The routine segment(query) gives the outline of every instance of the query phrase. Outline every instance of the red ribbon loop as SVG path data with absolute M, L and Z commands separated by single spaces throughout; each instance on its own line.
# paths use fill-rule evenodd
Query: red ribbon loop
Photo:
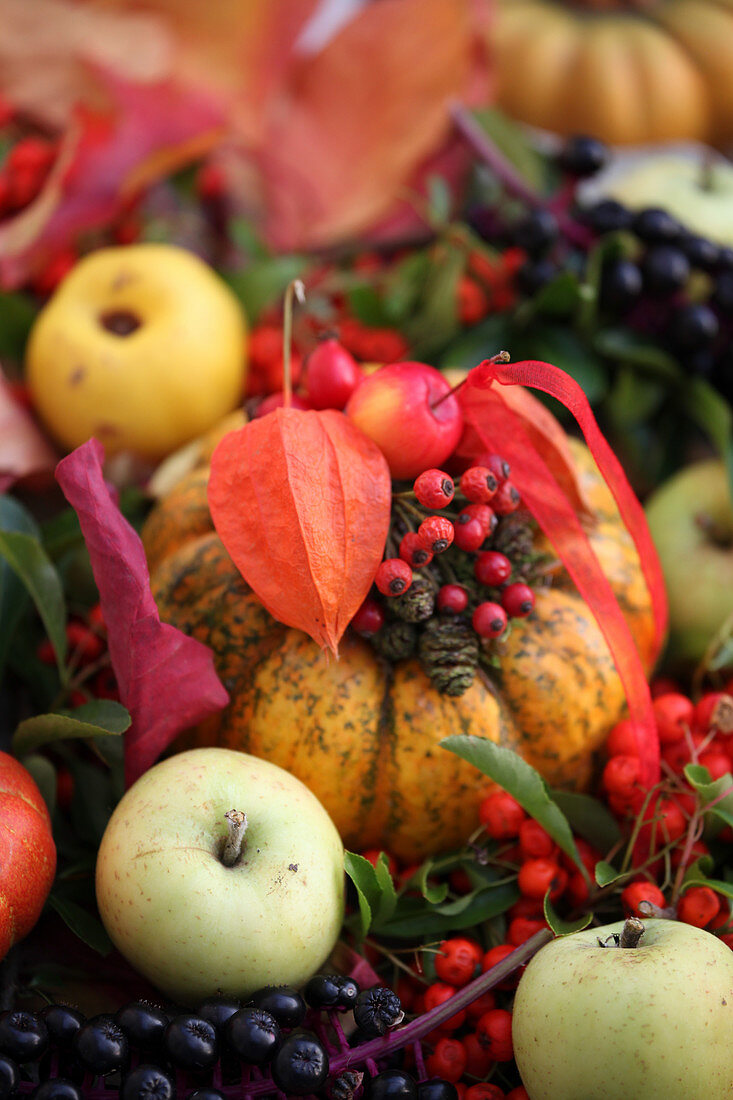
M 608 645 L 620 677 L 637 734 L 643 782 L 648 786 L 658 782 L 660 772 L 659 743 L 647 679 L 635 641 L 609 582 L 567 496 L 529 436 L 521 416 L 505 403 L 496 385 L 533 387 L 559 400 L 575 418 L 601 474 L 613 496 L 622 519 L 636 547 L 652 603 L 655 626 L 657 656 L 663 644 L 667 622 L 667 600 L 663 576 L 642 508 L 631 487 L 619 462 L 601 432 L 583 390 L 568 374 L 551 364 L 535 361 L 504 364 L 487 360 L 470 372 L 461 393 L 465 420 L 488 449 L 500 452 L 512 466 L 512 477 L 526 505 L 555 548 L 574 584 L 594 615 Z M 472 386 L 482 390 L 481 416 L 471 407 L 470 394 Z

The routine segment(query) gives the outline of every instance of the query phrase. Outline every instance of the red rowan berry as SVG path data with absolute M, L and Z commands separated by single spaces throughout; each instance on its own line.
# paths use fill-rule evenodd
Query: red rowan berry
M 382 627 L 385 621 L 385 615 L 381 606 L 373 599 L 367 597 L 364 601 L 351 620 L 351 627 L 358 633 L 365 636 L 376 634 Z
M 418 502 L 427 508 L 436 509 L 443 508 L 452 501 L 455 491 L 454 483 L 450 475 L 441 470 L 433 468 L 425 471 L 418 476 L 414 483 L 413 489 Z
M 507 581 L 512 571 L 512 564 L 507 556 L 497 551 L 486 550 L 479 554 L 474 564 L 474 574 L 479 583 L 491 587 L 497 587 Z
M 468 468 L 460 477 L 460 489 L 462 493 L 468 500 L 478 503 L 488 503 L 498 490 L 498 480 L 492 471 L 486 466 L 475 465 Z
M 698 763 L 707 769 L 710 774 L 712 780 L 717 780 L 731 771 L 731 756 L 723 750 L 715 746 L 711 746 L 709 750 L 699 755 L 698 759 Z
M 442 586 L 438 591 L 436 600 L 436 604 L 438 611 L 448 613 L 459 614 L 465 610 L 468 604 L 468 596 L 464 588 L 459 585 L 453 584 L 447 584 Z
M 516 947 L 521 945 L 537 932 L 548 927 L 545 920 L 538 917 L 533 918 L 520 916 L 512 919 L 509 923 L 507 929 L 507 938 L 509 942 Z
M 503 1090 L 497 1085 L 492 1082 L 481 1081 L 469 1086 L 466 1090 L 463 1100 L 504 1100 L 505 1094 Z M 489 1068 L 493 1059 L 488 1055 Z M 476 1043 L 480 1046 L 477 1039 Z
M 467 1017 L 470 1021 L 474 1022 L 480 1018 L 483 1014 L 496 1006 L 496 998 L 492 991 L 489 990 L 473 1000 L 467 1007 Z
M 603 785 L 608 792 L 619 795 L 625 795 L 633 791 L 639 785 L 641 773 L 641 766 L 638 756 L 624 755 L 617 755 L 610 758 L 604 768 L 602 780 Z
M 487 601 L 479 604 L 475 609 L 472 616 L 472 624 L 475 631 L 480 637 L 489 638 L 499 637 L 505 631 L 507 624 L 507 616 L 501 605 L 491 601 Z
M 524 1087 L 520 1085 L 511 1090 L 506 1095 L 505 1100 L 530 1100 L 529 1095 Z
M 494 1008 L 483 1014 L 476 1024 L 476 1033 L 480 1043 L 489 1053 L 494 1061 L 502 1062 L 511 1060 L 513 1056 L 512 1035 L 512 1016 L 508 1010 L 500 1008 Z
M 509 794 L 502 790 L 496 790 L 488 794 L 481 802 L 479 808 L 479 819 L 491 838 L 499 840 L 517 838 L 522 821 L 527 820 L 527 814 L 520 804 Z
M 508 943 L 504 943 L 495 946 L 487 951 L 483 957 L 481 966 L 482 972 L 486 972 L 505 960 L 515 949 L 515 945 Z M 495 986 L 495 988 L 505 990 L 514 988 L 518 983 L 522 968 L 518 968 Z
M 519 889 L 522 894 L 539 900 L 544 897 L 548 890 L 552 899 L 559 897 L 567 884 L 568 874 L 554 859 L 537 858 L 527 860 L 519 867 L 518 882 Z
M 410 566 L 400 558 L 390 558 L 385 560 L 379 565 L 375 578 L 375 583 L 378 589 L 383 595 L 391 597 L 397 596 L 407 591 L 412 583 L 413 575 Z
M 690 864 L 703 857 L 710 855 L 710 851 L 706 843 L 700 839 L 694 841 L 687 852 L 686 847 L 679 845 L 672 849 L 670 856 L 671 865 L 673 869 L 677 869 L 681 864 L 683 856 L 687 855 L 687 860 Z
M 663 745 L 680 739 L 690 727 L 694 709 L 694 705 L 690 699 L 679 693 L 670 693 L 656 697 L 652 704 L 660 741 Z
M 482 949 L 476 941 L 461 937 L 452 937 L 441 942 L 434 960 L 435 972 L 440 979 L 456 987 L 464 986 L 473 978 L 483 955 Z
M 413 531 L 408 531 L 401 540 L 399 548 L 399 557 L 405 561 L 414 569 L 418 569 L 430 563 L 433 558 L 433 553 L 428 549 L 423 544 L 418 533 Z
M 56 652 L 53 645 L 49 639 L 45 639 L 37 645 L 36 656 L 42 663 L 52 666 L 56 664 Z
M 706 740 L 705 735 L 697 733 L 692 733 L 677 741 L 661 745 L 661 757 L 675 773 L 681 774 L 685 766 L 692 761 L 693 756 Z
M 716 915 L 720 908 L 720 899 L 710 887 L 704 886 L 696 886 L 688 889 L 679 900 L 677 908 L 677 916 L 679 920 L 699 928 L 705 928 Z
M 636 734 L 637 725 L 632 719 L 622 719 L 612 729 L 605 743 L 605 749 L 608 756 L 625 755 L 638 756 L 638 742 Z
M 434 982 L 424 992 L 423 996 L 424 1010 L 427 1012 L 443 1004 L 454 996 L 457 989 L 452 985 L 445 982 Z M 454 1031 L 462 1026 L 466 1018 L 466 1010 L 461 1010 L 440 1024 L 439 1031 Z
M 500 485 L 508 479 L 511 471 L 509 463 L 500 456 L 487 452 L 482 452 L 475 461 L 475 464 L 485 466 L 489 468 L 496 478 Z
M 91 685 L 94 698 L 119 700 L 119 689 L 115 675 L 112 668 L 103 668 L 94 677 Z
M 531 817 L 522 822 L 519 831 L 519 845 L 522 858 L 551 858 L 557 853 L 557 845 L 543 827 Z
M 442 553 L 452 544 L 455 533 L 453 523 L 445 517 L 439 516 L 430 516 L 419 525 L 417 532 L 422 544 L 434 554 Z
M 455 546 L 462 551 L 470 553 L 479 550 L 486 538 L 487 533 L 481 521 L 468 515 L 463 511 L 457 516 L 455 524 L 454 539 Z
M 508 616 L 514 618 L 523 618 L 528 616 L 535 607 L 535 593 L 529 586 L 523 583 L 514 583 L 508 585 L 501 593 L 501 602 Z
M 464 1072 L 466 1064 L 466 1053 L 460 1040 L 448 1037 L 438 1039 L 432 1052 L 426 1060 L 426 1068 L 431 1076 L 435 1076 L 454 1083 L 459 1081 Z
M 521 503 L 521 497 L 519 492 L 516 488 L 510 481 L 507 480 L 500 484 L 498 489 L 492 500 L 492 506 L 494 510 L 498 515 L 502 516 L 510 514 L 516 511 L 519 507 Z
M 481 503 L 475 502 L 466 506 L 459 514 L 458 519 L 462 517 L 468 517 L 468 519 L 477 519 L 481 524 L 485 531 L 486 536 L 493 533 L 498 523 L 498 519 L 492 509 L 488 505 Z
M 475 1078 L 484 1078 L 489 1072 L 492 1065 L 491 1057 L 481 1044 L 474 1032 L 470 1032 L 461 1038 L 466 1054 L 466 1060 L 465 1075 Z M 478 1086 L 470 1086 L 473 1088 Z
M 640 902 L 648 902 L 659 908 L 664 908 L 666 903 L 663 893 L 657 885 L 646 880 L 638 880 L 628 884 L 621 892 L 621 900 L 626 916 L 649 917 L 649 912 L 640 907 Z
M 468 275 L 464 275 L 459 278 L 456 289 L 457 307 L 458 317 L 462 325 L 469 326 L 477 324 L 487 313 L 489 309 L 489 298 L 484 288 Z
M 97 603 L 89 610 L 86 616 L 86 620 L 90 627 L 98 633 L 102 634 L 106 634 L 107 629 L 100 603 Z
M 568 880 L 563 895 L 573 906 L 577 907 L 585 904 L 589 896 L 590 892 L 588 881 L 579 870 L 568 872 Z
M 696 731 L 704 734 L 711 730 L 715 730 L 726 736 L 733 732 L 733 698 L 730 693 L 726 692 L 709 692 L 702 696 L 694 708 L 692 719 L 692 728 Z
M 103 640 L 84 623 L 77 620 L 70 620 L 66 625 L 66 635 L 70 650 L 74 656 L 86 662 L 91 662 L 100 657 L 105 648 Z

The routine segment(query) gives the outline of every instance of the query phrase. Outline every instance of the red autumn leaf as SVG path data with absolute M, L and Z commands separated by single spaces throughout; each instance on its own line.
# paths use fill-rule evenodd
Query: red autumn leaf
M 65 133 L 56 162 L 38 196 L 18 214 L 5 220 L 0 228 L 0 281 L 5 288 L 20 285 L 57 251 L 72 245 L 81 232 L 111 223 L 146 185 L 203 154 L 221 136 L 222 110 L 205 94 L 188 90 L 169 80 L 153 84 L 134 84 L 103 70 L 96 70 L 97 85 L 108 95 L 108 105 L 100 112 L 77 109 L 73 122 Z
M 369 591 L 382 556 L 389 524 L 391 484 L 387 463 L 379 448 L 341 413 L 334 410 L 312 411 L 280 408 L 224 437 L 214 452 L 208 493 L 211 512 L 217 532 L 241 574 L 273 617 L 305 632 L 336 655 L 339 639 Z
M 521 419 L 527 435 L 537 449 L 579 517 L 584 520 L 593 520 L 593 511 L 583 492 L 582 484 L 572 457 L 566 433 L 555 417 L 531 392 L 520 386 L 504 386 L 501 391 L 501 398 Z M 456 458 L 471 461 L 485 448 L 480 435 L 471 425 L 474 416 L 479 420 L 489 415 L 496 399 L 494 390 L 481 387 L 477 367 L 470 386 L 462 386 L 457 395 L 466 416 L 466 427 L 456 450 Z
M 15 395 L 11 386 L 0 372 L 0 492 L 5 492 L 19 479 L 31 479 L 35 482 L 51 482 L 53 470 L 59 458 L 27 409 Z
M 77 513 L 90 557 L 108 633 L 110 655 L 122 702 L 131 714 L 131 725 L 125 735 L 125 781 L 128 786 L 151 766 L 178 734 L 225 706 L 229 698 L 214 670 L 212 653 L 207 647 L 168 624 L 162 623 L 150 589 L 147 565 L 141 539 L 112 501 L 102 473 L 103 447 L 92 438 L 57 464 L 56 477 L 67 499 Z

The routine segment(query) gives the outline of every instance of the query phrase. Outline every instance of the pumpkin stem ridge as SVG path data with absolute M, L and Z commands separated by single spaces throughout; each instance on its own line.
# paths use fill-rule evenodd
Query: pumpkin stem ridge
M 225 867 L 231 867 L 237 864 L 242 856 L 247 826 L 247 817 L 242 811 L 230 810 L 224 815 L 228 826 L 228 835 L 224 842 L 220 858 Z

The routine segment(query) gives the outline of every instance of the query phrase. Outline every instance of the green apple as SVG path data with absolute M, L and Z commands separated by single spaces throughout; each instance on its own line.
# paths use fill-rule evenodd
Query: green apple
M 733 612 L 733 511 L 728 480 L 722 463 L 716 460 L 705 460 L 685 467 L 665 482 L 651 495 L 646 504 L 646 515 L 665 579 L 670 609 L 669 657 L 671 661 L 696 662 L 700 660 L 719 629 Z
M 516 1063 L 530 1100 L 700 1100 L 729 1100 L 733 1093 L 733 951 L 711 933 L 677 921 L 653 919 L 643 922 L 644 931 L 636 947 L 615 946 L 613 937 L 623 933 L 624 922 L 586 930 L 551 941 L 531 959 L 519 982 L 513 1009 L 513 1038 Z
M 685 156 L 678 153 L 657 153 L 609 174 L 609 183 L 604 189 L 604 196 L 614 198 L 635 210 L 647 207 L 660 207 L 676 218 L 690 231 L 721 244 L 733 245 L 733 167 L 725 161 L 716 160 L 703 168 L 702 157 Z
M 344 901 L 344 855 L 341 839 L 326 810 L 306 786 L 282 768 L 242 752 L 205 747 L 181 753 L 153 766 L 128 790 L 112 814 L 97 854 L 96 881 L 98 909 L 111 940 L 132 966 L 168 996 L 189 1006 L 219 992 L 244 998 L 266 984 L 300 985 L 316 972 L 329 955 L 341 930 Z M 240 855 L 229 842 L 231 832 L 243 843 Z

